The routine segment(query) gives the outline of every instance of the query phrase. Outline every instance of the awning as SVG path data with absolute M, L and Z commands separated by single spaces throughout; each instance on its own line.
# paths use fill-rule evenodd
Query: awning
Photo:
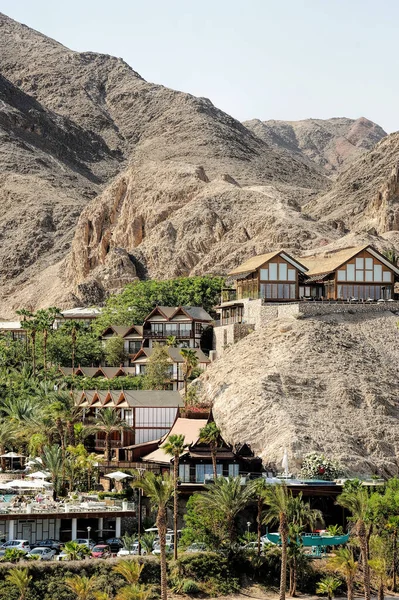
M 322 282 L 327 276 L 331 274 L 331 270 L 330 272 L 314 275 L 307 278 L 303 280 L 303 284 L 307 285 L 305 284 L 316 282 Z

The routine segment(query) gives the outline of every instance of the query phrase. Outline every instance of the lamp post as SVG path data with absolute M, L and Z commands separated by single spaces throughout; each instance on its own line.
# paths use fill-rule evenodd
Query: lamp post
M 247 529 L 248 539 L 249 537 L 249 532 L 251 524 L 252 523 L 248 521 L 247 524 Z
M 89 526 L 87 527 L 88 541 L 88 547 L 90 551 L 90 537 L 91 527 Z
M 140 487 L 138 490 L 138 554 L 140 557 L 141 553 L 141 540 L 142 518 L 142 490 Z M 145 469 L 144 468 L 139 468 L 138 470 L 140 477 L 141 479 L 143 475 L 145 471 Z

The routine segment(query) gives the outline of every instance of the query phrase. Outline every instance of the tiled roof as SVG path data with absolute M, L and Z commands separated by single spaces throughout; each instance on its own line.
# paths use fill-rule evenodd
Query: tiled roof
M 74 396 L 77 404 L 83 403 L 85 397 L 87 400 L 87 405 L 90 406 L 97 396 L 100 398 L 100 404 L 103 404 L 110 395 L 112 402 L 106 405 L 108 406 L 117 405 L 121 398 L 126 402 L 127 406 L 132 407 L 180 407 L 184 405 L 183 399 L 177 391 L 151 390 L 113 390 L 109 391 L 99 390 L 87 390 L 83 391 L 76 391 Z
M 186 445 L 195 444 L 199 438 L 199 432 L 209 422 L 205 419 L 196 419 L 178 418 L 165 438 L 161 439 L 159 443 L 160 447 L 146 456 L 142 457 L 142 460 L 146 462 L 152 462 L 169 464 L 171 460 L 171 456 L 166 454 L 161 447 L 164 443 L 166 443 L 170 435 L 184 435 Z

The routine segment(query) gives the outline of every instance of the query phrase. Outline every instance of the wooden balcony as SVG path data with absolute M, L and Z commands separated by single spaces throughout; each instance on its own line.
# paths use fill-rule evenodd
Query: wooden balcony
M 173 336 L 179 339 L 189 339 L 193 338 L 193 332 L 182 331 L 182 332 L 178 329 L 165 332 L 165 330 L 161 332 L 159 331 L 145 330 L 143 333 L 143 337 L 146 339 L 165 339 L 169 337 Z

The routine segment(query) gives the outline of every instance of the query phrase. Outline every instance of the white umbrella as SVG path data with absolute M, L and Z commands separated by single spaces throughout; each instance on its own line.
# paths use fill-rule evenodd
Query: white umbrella
M 22 489 L 42 489 L 45 487 L 51 487 L 51 484 L 44 481 L 38 480 L 29 481 L 25 480 L 13 480 L 6 484 L 7 489 L 17 488 Z
M 2 455 L 0 455 L 0 458 L 16 458 L 23 457 L 23 455 L 15 453 L 16 452 L 11 451 Z
M 18 454 L 12 451 L 11 451 L 0 456 L 0 458 L 10 458 L 11 460 L 11 469 L 12 471 L 13 463 L 13 459 L 16 458 L 20 458 L 24 456 L 19 454 Z
M 51 473 L 47 472 L 37 471 L 38 472 L 31 473 L 27 476 L 30 478 L 37 479 L 46 479 L 50 477 L 51 477 Z
M 131 475 L 129 475 L 120 471 L 116 471 L 105 475 L 105 477 L 112 479 L 113 479 L 116 481 L 120 481 L 127 478 L 133 478 L 133 476 Z

